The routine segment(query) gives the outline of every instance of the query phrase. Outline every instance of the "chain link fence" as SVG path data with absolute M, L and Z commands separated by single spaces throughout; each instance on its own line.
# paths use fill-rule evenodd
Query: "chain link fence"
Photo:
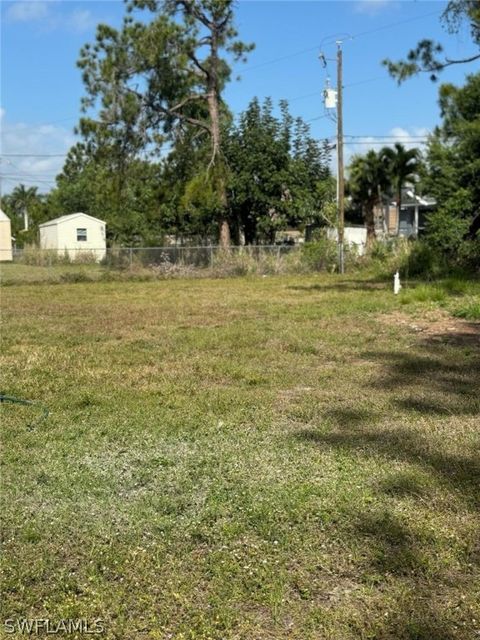
M 147 267 L 151 266 L 174 265 L 196 268 L 205 268 L 212 267 L 220 259 L 244 257 L 260 260 L 267 258 L 280 258 L 299 249 L 301 245 L 288 245 L 259 245 L 231 246 L 227 249 L 217 246 L 174 246 L 152 247 L 125 247 L 97 248 L 67 248 L 59 250 L 34 248 L 20 249 L 15 250 L 13 254 L 13 263 L 42 266 L 65 265 L 97 264 L 107 267 L 123 269 L 137 265 Z
M 235 275 L 285 273 L 299 270 L 301 261 L 301 245 L 249 245 L 247 246 L 232 246 L 227 249 L 217 246 L 114 247 L 108 248 L 68 248 L 60 250 L 29 248 L 14 251 L 12 263 L 2 263 L 1 272 L 2 285 L 41 282 L 75 282 L 84 280 L 207 276 L 218 277 Z

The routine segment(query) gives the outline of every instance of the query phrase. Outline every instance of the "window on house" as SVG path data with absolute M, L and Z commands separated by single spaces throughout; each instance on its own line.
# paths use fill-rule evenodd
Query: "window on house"
M 77 241 L 87 241 L 87 229 L 85 228 L 77 228 Z

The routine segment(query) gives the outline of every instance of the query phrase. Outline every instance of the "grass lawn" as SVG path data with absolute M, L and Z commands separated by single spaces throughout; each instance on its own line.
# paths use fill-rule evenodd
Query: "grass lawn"
M 6 285 L 27 284 L 40 284 L 52 282 L 72 281 L 82 279 L 99 279 L 107 270 L 96 264 L 86 264 L 82 265 L 72 264 L 61 264 L 55 265 L 36 266 L 18 263 L 2 263 L 0 271 L 2 284 Z
M 472 640 L 480 635 L 480 323 L 462 318 L 462 309 L 478 309 L 480 283 L 417 288 L 394 297 L 389 286 L 356 278 L 319 275 L 210 280 L 17 285 L 3 288 L 2 393 L 39 401 L 52 411 L 48 419 L 34 423 L 41 408 L 2 404 L 2 527 L 3 531 L 2 618 L 103 619 L 105 638 L 175 640 L 357 640 L 361 639 Z

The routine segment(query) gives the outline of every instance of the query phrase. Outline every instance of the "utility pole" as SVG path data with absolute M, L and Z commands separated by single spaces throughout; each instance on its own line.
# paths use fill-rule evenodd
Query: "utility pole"
M 344 169 L 343 146 L 343 93 L 342 78 L 343 74 L 342 43 L 340 40 L 336 42 L 337 46 L 337 178 L 338 196 L 337 200 L 338 212 L 338 240 L 339 262 L 339 273 L 344 274 Z

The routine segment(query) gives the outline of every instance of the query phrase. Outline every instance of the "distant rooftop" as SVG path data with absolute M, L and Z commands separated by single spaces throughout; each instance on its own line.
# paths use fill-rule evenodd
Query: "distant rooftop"
M 75 212 L 77 213 L 67 214 L 59 217 L 48 221 L 39 225 L 39 227 L 43 227 L 55 224 L 61 223 L 79 216 L 84 216 L 89 218 L 95 221 L 105 224 L 105 221 L 101 220 L 90 215 L 82 212 Z

